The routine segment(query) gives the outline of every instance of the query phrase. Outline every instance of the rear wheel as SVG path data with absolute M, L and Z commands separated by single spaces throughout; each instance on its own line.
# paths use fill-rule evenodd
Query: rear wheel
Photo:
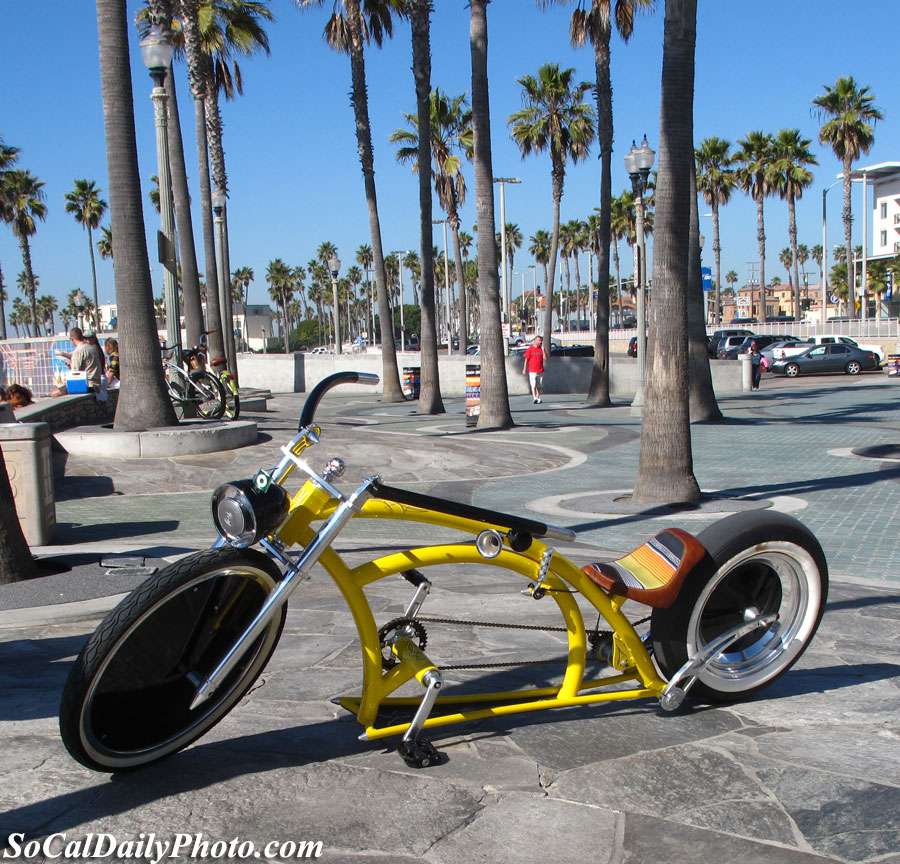
M 77 761 L 94 770 L 115 771 L 136 768 L 159 760 L 189 745 L 222 719 L 244 695 L 266 665 L 278 642 L 288 608 L 284 605 L 208 700 L 191 709 L 199 681 L 205 680 L 252 621 L 282 575 L 271 559 L 253 550 L 236 550 L 231 547 L 195 553 L 168 567 L 141 585 L 111 612 L 87 642 L 72 669 L 64 689 L 60 710 L 60 729 L 64 744 Z
M 857 375 L 861 370 L 861 364 L 857 361 L 853 360 L 848 362 L 845 368 L 846 373 L 850 375 Z
M 789 363 L 785 368 L 785 375 L 788 377 L 795 377 L 799 376 L 800 372 L 800 367 L 795 363 Z
M 219 419 L 224 415 L 226 401 L 225 392 L 220 381 L 213 375 L 206 371 L 195 371 L 190 374 L 191 388 L 189 396 L 191 401 L 195 403 L 198 415 L 205 419 Z
M 698 537 L 708 552 L 689 575 L 671 607 L 652 610 L 651 629 L 655 656 L 663 674 L 670 679 L 684 663 L 724 633 L 756 616 L 778 614 L 778 619 L 768 627 L 755 630 L 727 647 L 701 672 L 689 695 L 711 702 L 732 701 L 748 697 L 780 677 L 799 659 L 815 633 L 824 611 L 828 587 L 827 566 L 823 551 L 813 534 L 799 521 L 783 514 L 759 511 L 732 515 L 705 529 Z

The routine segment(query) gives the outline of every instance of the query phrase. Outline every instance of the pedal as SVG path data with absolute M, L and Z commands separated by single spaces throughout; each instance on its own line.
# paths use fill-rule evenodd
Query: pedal
M 408 766 L 417 769 L 438 765 L 442 760 L 441 755 L 431 742 L 425 739 L 418 738 L 413 740 L 402 740 L 398 746 L 398 752 Z

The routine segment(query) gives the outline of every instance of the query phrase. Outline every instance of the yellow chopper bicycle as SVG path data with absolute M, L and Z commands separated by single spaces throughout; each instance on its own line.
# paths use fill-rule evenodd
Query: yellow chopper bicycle
M 548 543 L 574 541 L 574 532 L 535 521 L 387 486 L 373 476 L 348 496 L 334 485 L 344 464 L 333 458 L 319 474 L 304 461 L 305 450 L 319 442 L 321 431 L 313 422 L 318 402 L 328 389 L 344 382 L 378 383 L 378 376 L 344 371 L 323 379 L 306 400 L 298 431 L 273 469 L 220 487 L 213 493 L 213 518 L 221 537 L 212 549 L 189 555 L 145 581 L 111 611 L 85 645 L 71 671 L 61 700 L 60 725 L 63 741 L 75 760 L 98 771 L 120 771 L 153 763 L 189 745 L 222 719 L 250 688 L 276 648 L 287 613 L 287 601 L 317 562 L 330 574 L 349 608 L 359 635 L 363 668 L 361 695 L 335 700 L 358 717 L 366 741 L 400 734 L 399 752 L 409 765 L 425 768 L 441 758 L 422 730 L 476 719 L 617 700 L 654 698 L 667 712 L 679 708 L 686 694 L 713 703 L 748 698 L 786 672 L 806 649 L 821 620 L 828 589 L 827 564 L 817 538 L 795 518 L 768 512 L 739 513 L 715 523 L 695 537 L 677 528 L 666 529 L 622 559 L 579 568 Z M 431 587 L 427 568 L 448 565 L 496 565 L 523 577 L 526 595 L 556 603 L 564 631 L 569 644 L 561 684 L 491 693 L 442 693 L 445 673 L 426 655 L 426 619 L 421 613 Z M 452 528 L 466 535 L 462 542 L 410 548 L 350 568 L 331 546 L 351 518 L 394 519 Z M 410 583 L 410 598 L 401 617 L 379 624 L 365 596 L 366 587 L 398 573 Z M 650 606 L 650 629 L 641 635 L 622 610 L 628 600 Z M 406 706 L 414 713 L 408 722 L 379 726 L 380 710 Z M 609 629 L 587 629 L 576 595 L 580 595 Z M 295 470 L 308 478 L 292 497 L 283 485 Z M 413 679 L 424 689 L 419 697 L 391 695 Z M 599 677 L 585 677 L 588 661 L 606 664 Z M 287 553 L 295 545 L 303 550 L 294 558 Z

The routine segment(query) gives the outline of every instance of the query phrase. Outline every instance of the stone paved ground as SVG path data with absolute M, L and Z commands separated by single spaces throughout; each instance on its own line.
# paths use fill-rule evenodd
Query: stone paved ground
M 695 471 L 703 489 L 740 497 L 733 507 L 773 506 L 794 512 L 818 534 L 833 574 L 828 608 L 816 639 L 795 669 L 753 701 L 666 715 L 644 702 L 523 715 L 444 729 L 432 737 L 448 761 L 424 772 L 405 768 L 391 741 L 360 743 L 356 721 L 328 700 L 359 688 L 358 649 L 349 617 L 328 579 L 316 577 L 293 596 L 281 645 L 252 693 L 198 745 L 154 768 L 109 778 L 80 769 L 63 751 L 56 728 L 58 696 L 72 659 L 112 600 L 101 596 L 126 586 L 95 563 L 100 553 L 172 554 L 206 545 L 211 535 L 207 510 L 211 486 L 273 463 L 299 412 L 302 396 L 279 396 L 260 426 L 269 441 L 228 454 L 115 464 L 101 458 L 58 460 L 60 543 L 39 552 L 80 562 L 69 576 L 88 600 L 66 604 L 66 573 L 1 590 L 0 725 L 6 745 L 0 767 L 0 843 L 14 831 L 38 837 L 64 831 L 70 839 L 107 831 L 121 840 L 202 832 L 206 840 L 322 840 L 325 860 L 337 862 L 785 862 L 900 862 L 900 621 L 897 464 L 853 457 L 853 448 L 899 440 L 900 393 L 883 377 L 777 382 L 766 379 L 761 392 L 721 401 L 728 422 L 693 427 Z M 465 432 L 461 402 L 450 400 L 448 415 L 428 419 L 370 399 L 330 395 L 323 404 L 323 443 L 315 460 L 338 454 L 348 461 L 347 486 L 378 470 L 388 482 L 579 528 L 575 560 L 625 551 L 667 523 L 698 531 L 721 516 L 722 501 L 683 513 L 636 512 L 622 501 L 636 474 L 639 425 L 626 408 L 586 409 L 574 398 L 514 401 L 517 429 L 501 433 Z M 475 571 L 441 574 L 425 612 L 474 620 L 499 611 L 516 622 L 553 622 L 552 605 L 524 598 L 502 578 Z M 428 649 L 439 660 L 562 656 L 559 634 L 430 626 Z M 338 545 L 355 561 L 373 547 L 423 539 L 390 523 L 360 523 Z M 379 622 L 396 616 L 409 590 L 389 579 L 370 592 Z M 497 670 L 447 673 L 450 687 L 468 683 L 494 689 Z M 535 667 L 538 683 L 553 679 L 557 666 Z M 289 860 L 278 853 L 259 860 Z

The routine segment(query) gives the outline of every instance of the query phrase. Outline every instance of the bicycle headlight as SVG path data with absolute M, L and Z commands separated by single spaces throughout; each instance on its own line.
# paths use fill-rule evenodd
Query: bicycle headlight
M 248 547 L 270 534 L 283 522 L 289 510 L 289 496 L 282 487 L 274 483 L 263 489 L 251 478 L 221 485 L 214 491 L 212 499 L 212 517 L 217 530 L 230 545 L 240 548 Z

